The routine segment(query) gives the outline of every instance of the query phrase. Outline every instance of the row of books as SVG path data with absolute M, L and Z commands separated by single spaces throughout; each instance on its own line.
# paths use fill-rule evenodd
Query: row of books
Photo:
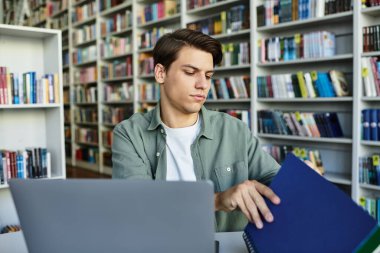
M 249 18 L 249 6 L 241 5 L 231 7 L 229 11 L 223 11 L 219 14 L 208 17 L 204 19 L 193 22 L 186 24 L 187 28 L 201 32 L 209 35 L 228 34 L 246 29 L 249 29 L 250 25 Z
M 29 7 L 33 10 L 35 10 L 40 8 L 45 7 L 46 3 L 46 0 L 30 0 L 28 1 Z
M 100 53 L 101 57 L 110 57 L 115 56 L 122 55 L 133 52 L 132 40 L 131 36 L 127 36 L 122 38 L 116 37 L 108 37 L 103 41 L 101 42 L 100 49 Z
M 380 96 L 380 62 L 378 57 L 363 57 L 362 59 L 361 57 L 362 69 L 362 76 L 363 84 L 364 96 L 371 97 L 375 97 Z
M 97 82 L 97 68 L 96 66 L 92 66 L 90 67 L 86 67 L 79 69 L 75 69 L 74 72 L 74 83 L 79 84 L 85 84 L 93 82 Z
M 179 6 L 181 1 L 177 0 L 162 0 L 157 2 L 147 5 L 140 10 L 137 15 L 137 22 L 140 26 L 148 22 L 155 21 L 177 14 L 180 10 Z
M 154 82 L 155 83 L 143 83 L 139 84 L 139 100 L 142 101 L 154 101 L 159 100 L 160 96 L 160 89 L 159 84 Z
M 249 64 L 250 62 L 250 43 L 248 42 L 242 42 L 238 43 L 223 43 L 222 46 L 223 58 L 219 66 L 232 66 Z
M 66 158 L 71 159 L 72 155 L 72 153 L 71 144 L 66 144 L 65 147 L 65 152 Z
M 379 225 L 380 225 L 380 198 L 366 197 L 361 197 L 359 201 L 359 205 L 363 207 L 363 209 L 367 211 L 371 216 L 377 220 Z M 377 250 L 373 251 L 376 252 L 376 251 Z
M 380 185 L 380 155 L 378 154 L 374 154 L 374 155 L 367 157 L 359 157 L 359 182 L 361 183 L 375 185 Z
M 226 110 L 224 109 L 222 109 L 218 110 L 218 111 L 226 113 L 233 117 L 234 117 L 241 120 L 242 121 L 250 128 L 251 128 L 250 121 L 251 123 L 251 114 L 250 110 L 231 109 Z
M 91 61 L 96 61 L 97 57 L 97 46 L 95 45 L 90 45 L 90 46 L 82 48 L 77 48 L 72 54 L 72 58 L 73 64 L 79 64 Z
M 257 76 L 258 93 L 258 97 L 267 98 L 305 98 L 328 97 L 341 97 L 350 95 L 350 90 L 347 81 L 343 72 L 336 70 L 331 70 L 328 72 L 320 72 L 314 71 L 305 73 L 301 71 L 293 74 L 281 74 L 265 76 Z
M 48 4 L 52 7 L 49 7 L 53 10 L 51 12 L 52 14 L 50 15 L 53 15 L 59 12 L 68 8 L 68 0 L 62 0 L 60 1 L 49 1 Z
M 101 68 L 101 75 L 102 79 L 109 79 L 123 77 L 130 77 L 133 75 L 132 68 L 133 70 L 132 63 L 132 56 L 128 56 L 124 58 L 126 59 L 120 60 L 116 60 L 110 63 L 102 65 Z
M 362 118 L 361 116 L 362 136 L 362 140 L 375 141 L 380 141 L 380 109 L 365 109 L 361 111 Z
M 133 107 L 131 106 L 124 106 L 122 107 L 107 107 L 103 108 L 102 118 L 102 122 L 105 124 L 116 124 L 120 122 L 125 119 L 129 118 L 133 113 Z
M 367 52 L 378 51 L 380 50 L 380 25 L 373 25 L 375 26 L 371 26 L 363 27 L 363 52 Z
M 69 51 L 66 51 L 62 53 L 62 62 L 63 66 L 68 66 L 70 64 L 69 55 Z
M 71 140 L 71 127 L 69 126 L 64 126 L 64 134 L 65 140 Z
M 343 12 L 348 11 L 353 9 L 353 1 L 351 0 L 325 0 L 325 15 Z
M 175 29 L 176 28 L 166 27 L 158 27 L 160 28 L 155 27 L 150 30 L 146 31 L 142 33 L 138 36 L 138 40 L 137 44 L 139 49 L 152 48 L 153 48 L 156 43 L 160 37 L 162 37 L 164 34 L 173 32 Z
M 103 145 L 110 147 L 112 146 L 113 140 L 113 131 L 111 130 L 103 130 L 102 133 L 102 139 Z
M 71 16 L 72 23 L 80 22 L 85 20 L 96 15 L 97 11 L 97 6 L 95 1 L 94 1 L 83 5 L 75 7 L 74 11 L 72 13 L 72 18 Z
M 98 132 L 96 129 L 84 128 L 76 128 L 75 131 L 75 140 L 76 142 L 94 144 L 98 144 Z
M 76 108 L 74 111 L 74 118 L 75 122 L 82 123 L 98 123 L 98 113 L 97 108 Z
M 121 82 L 123 83 L 113 84 L 108 84 L 104 85 L 104 89 L 103 93 L 104 97 L 103 98 L 105 102 L 112 102 L 131 101 L 133 98 L 133 86 L 131 83 L 125 82 Z
M 68 86 L 70 83 L 70 72 L 68 71 L 64 71 L 63 74 L 63 79 L 62 77 L 63 81 L 63 86 Z
M 235 99 L 250 98 L 250 76 L 231 76 L 233 77 L 217 78 L 211 80 L 211 87 L 208 95 L 208 99 Z
M 89 162 L 87 163 L 97 164 L 99 160 L 99 150 L 96 148 L 80 147 L 75 149 L 75 156 L 76 160 L 80 161 Z
M 8 180 L 12 178 L 42 178 L 51 177 L 51 155 L 46 148 L 36 147 L 31 147 L 24 150 L 15 151 L 9 150 L 0 150 L 0 184 L 7 184 Z
M 62 48 L 64 47 L 68 47 L 69 45 L 69 33 L 63 33 L 61 34 L 62 36 Z
M 351 10 L 351 0 L 328 0 L 324 1 L 318 0 L 273 0 L 271 1 L 264 1 L 264 5 L 258 6 L 257 9 L 257 20 L 258 26 L 266 26 L 275 25 L 281 23 L 299 20 L 322 17 L 326 15 L 347 11 Z
M 29 17 L 24 21 L 24 25 L 29 26 L 35 26 L 35 25 L 44 21 L 46 21 L 47 17 L 49 17 L 49 10 L 45 5 L 44 7 L 34 10 L 36 11 L 31 12 Z
M 211 5 L 216 3 L 218 2 L 222 2 L 226 0 L 190 0 L 185 2 L 187 2 L 187 10 L 190 10 L 205 6 Z
M 96 39 L 96 24 L 92 24 L 90 25 L 86 25 L 82 27 L 79 29 L 73 31 L 72 33 L 72 37 L 74 46 L 81 43 Z
M 139 75 L 148 75 L 153 74 L 154 70 L 154 62 L 152 54 L 148 53 L 143 53 L 139 55 Z
M 71 119 L 71 111 L 69 110 L 64 110 L 64 120 L 65 124 L 70 123 Z
M 68 27 L 69 15 L 68 13 L 64 13 L 64 14 L 56 18 L 50 20 L 50 28 L 53 29 L 59 29 L 61 30 L 67 27 Z
M 68 89 L 64 89 L 63 92 L 63 103 L 66 104 L 70 103 L 71 99 L 70 101 L 70 90 Z
M 150 101 L 146 102 L 141 102 L 141 104 L 139 108 L 138 107 L 138 112 L 143 113 L 149 112 L 150 111 L 154 109 L 156 105 L 156 102 L 151 103 Z
M 261 63 L 270 62 L 289 61 L 289 60 L 317 58 L 331 57 L 336 54 L 336 47 L 335 34 L 327 31 L 318 31 L 302 34 L 295 34 L 294 36 L 282 37 L 263 38 L 258 40 L 258 58 Z
M 319 172 L 323 175 L 325 171 L 322 160 L 322 157 L 319 151 L 319 150 L 309 148 L 301 147 L 294 147 L 290 145 L 280 145 L 268 144 L 264 144 L 263 146 L 262 144 L 262 149 L 268 153 L 280 164 L 282 164 L 285 159 L 287 154 L 291 152 L 296 156 L 302 160 L 306 160 L 310 161 Z
M 364 0 L 360 1 L 362 2 L 362 8 L 372 7 L 375 6 L 379 6 L 380 4 L 380 0 Z
M 104 21 L 102 21 L 100 26 L 101 30 L 101 36 L 105 36 L 109 33 L 115 32 L 119 32 L 132 27 L 132 12 L 130 9 L 126 9 L 124 13 L 118 13 Z
M 99 10 L 102 11 L 106 10 L 121 4 L 126 1 L 122 0 L 99 0 Z
M 78 86 L 73 87 L 71 97 L 71 101 L 73 101 L 75 103 L 96 103 L 98 99 L 97 98 L 97 87 L 91 87 L 78 85 Z
M 40 79 L 37 79 L 37 75 L 35 71 L 22 74 L 10 73 L 7 67 L 0 67 L 0 104 L 36 104 L 59 103 L 59 93 L 60 87 L 58 74 L 47 74 L 43 75 Z
M 108 151 L 104 151 L 106 152 L 103 152 L 103 165 L 106 166 L 113 168 L 112 167 L 112 152 Z
M 343 132 L 337 113 L 333 112 L 323 112 L 319 113 L 305 112 L 284 112 L 277 110 L 260 110 L 258 113 L 258 133 L 288 135 L 309 137 L 313 137 L 317 138 L 321 137 L 330 138 L 334 138 L 343 137 Z

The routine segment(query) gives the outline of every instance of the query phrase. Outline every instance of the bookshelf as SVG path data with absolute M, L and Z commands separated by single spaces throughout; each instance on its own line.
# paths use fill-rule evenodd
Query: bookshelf
M 23 150 L 29 147 L 45 147 L 51 154 L 51 179 L 62 179 L 66 177 L 66 171 L 64 143 L 63 104 L 60 102 L 45 104 L 40 103 L 34 104 L 0 104 L 0 116 L 1 120 L 0 129 L 1 149 L 16 150 Z M 36 71 L 38 79 L 42 75 L 49 73 L 58 73 L 59 86 L 58 95 L 58 100 L 63 101 L 62 90 L 61 35 L 60 31 L 7 25 L 0 25 L 0 66 L 6 66 L 11 73 L 24 73 L 32 70 Z M 19 223 L 15 208 L 10 194 L 8 185 L 0 185 L 0 226 Z
M 63 48 L 64 105 L 66 162 L 71 165 L 81 167 L 98 172 L 112 174 L 110 161 L 111 151 L 109 135 L 116 123 L 129 116 L 134 112 L 150 110 L 157 102 L 159 97 L 157 84 L 149 66 L 152 62 L 151 56 L 155 41 L 163 34 L 185 26 L 190 23 L 214 16 L 226 9 L 244 4 L 248 10 L 250 1 L 234 0 L 223 1 L 199 8 L 188 9 L 187 2 L 182 0 L 144 1 L 131 0 L 125 1 L 115 1 L 113 6 L 108 1 L 94 0 L 77 1 L 73 0 L 59 1 L 45 0 L 31 6 L 31 10 L 41 10 L 24 24 L 27 25 L 40 25 L 50 29 L 53 25 L 62 30 Z M 219 110 L 235 109 L 248 111 L 251 107 L 251 101 L 249 97 L 235 99 L 214 99 L 207 102 L 209 108 Z M 250 43 L 251 32 L 249 26 L 222 34 L 212 35 L 224 43 Z M 232 72 L 234 76 L 250 76 L 251 68 L 249 62 L 242 64 L 217 66 L 215 77 L 224 78 Z M 145 11 L 148 7 L 156 8 L 159 3 L 165 3 L 162 15 L 155 20 L 147 19 Z M 82 121 L 78 120 L 94 114 L 94 119 Z M 80 59 L 83 51 L 86 56 L 94 54 L 92 58 Z M 125 71 L 125 75 L 115 74 L 112 70 Z M 130 47 L 114 49 L 122 43 Z M 40 24 L 34 20 L 45 21 Z M 90 47 L 94 48 L 86 51 Z
M 365 64 L 366 59 L 374 58 L 376 63 L 380 54 L 379 48 L 369 48 L 365 34 L 367 27 L 380 25 L 380 20 L 379 16 L 380 10 L 379 6 L 362 5 L 359 3 L 355 3 L 354 15 L 357 17 L 354 21 L 354 28 L 356 31 L 355 49 L 354 54 L 355 59 L 354 67 L 356 75 L 355 82 L 357 83 L 356 90 L 357 95 L 354 101 L 354 133 L 356 137 L 354 141 L 353 163 L 355 164 L 353 180 L 355 186 L 353 196 L 354 200 L 363 205 L 366 205 L 366 209 L 371 213 L 376 209 L 373 207 L 380 198 L 380 181 L 375 184 L 369 184 L 363 177 L 362 171 L 365 169 L 362 165 L 362 157 L 372 157 L 370 161 L 376 169 L 377 166 L 374 154 L 380 154 L 380 143 L 377 139 L 365 140 L 365 132 L 364 128 L 365 114 L 362 110 L 375 109 L 380 108 L 379 99 L 379 94 L 373 96 L 369 96 L 367 88 L 368 75 L 366 69 L 370 71 L 369 66 Z M 373 124 L 376 120 L 372 118 L 368 128 L 373 129 Z M 379 83 L 375 81 L 370 82 L 375 86 Z M 380 211 L 377 209 L 377 216 Z M 374 73 L 372 68 L 372 75 Z
M 243 53 L 250 58 L 234 64 L 230 63 L 215 67 L 215 79 L 246 76 L 250 77 L 249 97 L 207 99 L 206 107 L 217 110 L 225 110 L 229 109 L 249 111 L 249 124 L 253 132 L 265 144 L 296 145 L 320 150 L 326 171 L 326 178 L 345 190 L 358 204 L 361 196 L 373 196 L 378 198 L 380 194 L 378 187 L 364 184 L 359 182 L 359 157 L 368 156 L 378 152 L 379 141 L 361 140 L 361 113 L 363 109 L 373 108 L 380 109 L 380 96 L 363 96 L 364 92 L 362 72 L 363 66 L 362 58 L 380 57 L 380 50 L 363 51 L 363 27 L 380 25 L 379 15 L 380 7 L 363 7 L 360 1 L 352 1 L 352 8 L 334 10 L 332 4 L 325 15 L 319 10 L 307 18 L 300 18 L 277 23 L 258 24 L 264 9 L 277 1 L 261 1 L 235 0 L 211 1 L 208 5 L 191 7 L 200 1 L 166 0 L 175 11 L 163 15 L 155 20 L 145 17 L 147 9 L 163 1 L 141 0 L 115 1 L 115 6 L 106 6 L 107 1 L 97 0 L 75 1 L 67 1 L 68 26 L 63 28 L 63 37 L 67 33 L 68 43 L 63 52 L 68 52 L 64 66 L 64 74 L 67 78 L 64 89 L 71 100 L 65 102 L 66 121 L 65 128 L 71 130 L 71 135 L 66 140 L 66 153 L 72 156 L 66 160 L 71 164 L 110 174 L 110 140 L 109 133 L 117 122 L 105 121 L 105 117 L 117 112 L 126 117 L 129 113 L 150 110 L 158 102 L 157 86 L 150 68 L 152 51 L 155 41 L 164 33 L 178 28 L 191 26 L 200 29 L 200 23 L 212 19 L 221 21 L 222 27 L 217 31 L 209 31 L 210 35 L 219 40 L 224 46 L 225 59 L 232 45 L 250 48 Z M 307 73 L 314 71 L 326 73 L 332 69 L 343 72 L 350 91 L 348 95 L 336 97 L 265 97 L 259 96 L 257 77 L 290 74 L 295 74 L 300 71 Z M 299 111 L 312 113 L 329 112 L 337 112 L 345 135 L 339 138 L 313 137 L 259 133 L 258 111 L 276 109 L 289 112 Z M 299 57 L 294 59 L 263 61 L 258 50 L 258 40 L 280 37 L 294 37 L 298 34 L 314 33 L 320 31 L 325 31 L 335 34 L 336 45 L 335 54 L 315 57 Z M 86 155 L 91 157 L 91 164 L 76 158 L 78 147 L 94 148 L 93 143 L 76 143 L 75 132 L 78 127 L 84 127 L 74 123 L 74 111 L 79 108 L 86 109 L 93 108 L 97 113 L 97 123 L 84 126 L 97 131 L 97 139 L 96 152 L 91 151 Z M 73 64 L 73 53 L 79 48 L 85 48 L 94 44 L 97 52 L 96 58 L 84 63 Z M 73 32 L 95 23 L 96 36 L 90 39 L 73 45 Z M 250 22 L 242 22 L 238 28 L 228 28 L 224 21 L 230 10 L 241 11 L 244 18 L 249 17 Z M 96 89 L 96 99 L 90 103 L 86 102 L 75 102 L 71 99 L 78 86 L 87 90 Z M 71 17 L 76 9 L 94 2 L 93 16 L 74 22 Z M 131 65 L 131 73 L 123 76 L 112 75 L 103 76 L 105 65 L 109 71 L 114 66 L 121 69 L 127 65 Z M 115 45 L 124 40 L 131 45 L 117 53 L 101 54 L 105 49 L 105 44 Z M 77 81 L 74 71 L 79 69 L 97 73 L 96 78 Z M 47 17 L 47 25 L 51 23 L 50 19 L 57 18 L 67 12 L 62 9 Z M 118 66 L 117 62 L 126 61 L 131 58 L 128 64 Z M 108 21 L 108 28 L 104 26 Z
M 362 140 L 363 131 L 361 119 L 362 115 L 362 110 L 372 108 L 379 109 L 379 96 L 367 96 L 364 79 L 367 75 L 363 68 L 369 67 L 363 64 L 363 58 L 376 57 L 380 55 L 376 50 L 364 51 L 365 38 L 363 35 L 364 27 L 380 25 L 380 20 L 378 16 L 380 12 L 380 7 L 363 7 L 360 1 L 352 1 L 353 5 L 351 10 L 345 10 L 341 12 L 302 20 L 295 20 L 276 24 L 258 25 L 258 18 L 263 12 L 262 6 L 269 3 L 264 1 L 255 1 L 255 9 L 252 13 L 251 23 L 256 29 L 252 30 L 253 43 L 257 43 L 258 39 L 280 36 L 291 36 L 296 33 L 306 33 L 318 30 L 324 30 L 333 32 L 337 43 L 336 54 L 332 56 L 319 58 L 299 59 L 262 62 L 260 53 L 254 49 L 252 53 L 253 65 L 257 70 L 251 73 L 254 97 L 252 103 L 254 110 L 252 116 L 253 131 L 264 144 L 283 145 L 295 145 L 303 147 L 318 149 L 321 154 L 326 172 L 325 177 L 348 193 L 357 203 L 363 205 L 366 209 L 373 204 L 363 203 L 363 198 L 379 199 L 380 193 L 378 185 L 374 185 L 362 182 L 362 170 L 360 157 L 368 157 L 379 153 L 379 141 Z M 306 72 L 314 70 L 319 71 L 326 71 L 330 69 L 336 69 L 344 73 L 351 91 L 350 95 L 341 97 L 288 98 L 259 97 L 258 76 L 276 75 L 301 71 Z M 303 112 L 332 111 L 345 115 L 345 119 L 340 122 L 345 132 L 343 138 L 320 138 L 262 133 L 259 132 L 259 120 L 257 112 L 261 110 L 276 110 L 291 111 L 297 110 Z
M 260 22 L 260 6 L 270 8 L 270 3 L 263 1 L 255 1 L 255 6 L 251 9 L 252 13 L 251 24 L 254 28 L 252 32 L 253 43 L 260 45 L 263 39 L 271 41 L 272 38 L 294 38 L 297 44 L 297 34 L 303 34 L 303 39 L 306 40 L 306 35 L 318 31 L 327 31 L 335 34 L 336 46 L 336 53 L 330 56 L 312 57 L 311 52 L 309 58 L 305 55 L 301 58 L 292 59 L 268 60 L 264 61 L 260 51 L 256 48 L 252 52 L 253 65 L 256 71 L 252 72 L 251 77 L 253 89 L 252 111 L 253 125 L 252 130 L 264 145 L 292 145 L 319 150 L 321 155 L 325 171 L 325 178 L 336 184 L 356 200 L 355 181 L 356 166 L 354 160 L 348 161 L 347 157 L 353 157 L 356 138 L 355 134 L 354 117 L 355 104 L 357 94 L 354 89 L 349 96 L 339 97 L 291 97 L 287 98 L 281 97 L 261 97 L 258 89 L 259 85 L 257 77 L 290 74 L 294 74 L 300 71 L 304 73 L 312 71 L 328 71 L 332 69 L 336 69 L 344 73 L 351 89 L 356 85 L 354 79 L 356 75 L 354 67 L 355 56 L 354 33 L 354 10 L 348 10 L 338 13 L 316 17 L 311 17 L 304 19 L 293 19 L 283 23 L 281 20 L 285 20 L 285 14 L 281 17 L 279 23 L 275 24 L 270 22 L 266 25 Z M 299 136 L 267 133 L 260 132 L 259 126 L 262 119 L 257 114 L 263 110 L 279 110 L 284 113 L 297 111 L 310 113 L 337 112 L 343 128 L 343 137 L 337 138 Z M 276 89 L 281 86 L 276 85 Z

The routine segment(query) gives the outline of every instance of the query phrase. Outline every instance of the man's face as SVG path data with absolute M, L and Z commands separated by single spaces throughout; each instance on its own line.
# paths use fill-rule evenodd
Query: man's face
M 189 114 L 198 113 L 205 101 L 210 88 L 211 80 L 213 73 L 213 59 L 210 53 L 191 47 L 185 46 L 179 51 L 177 60 L 172 63 L 169 70 L 163 71 L 162 77 L 161 92 L 162 100 L 165 100 L 170 107 L 180 113 Z

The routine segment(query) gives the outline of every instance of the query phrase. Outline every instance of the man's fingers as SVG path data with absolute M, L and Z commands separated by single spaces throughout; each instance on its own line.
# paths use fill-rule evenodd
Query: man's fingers
M 252 198 L 249 192 L 247 191 L 243 191 L 242 195 L 246 208 L 247 208 L 250 215 L 250 216 L 249 220 L 253 223 L 255 223 L 257 228 L 261 229 L 263 226 L 263 224 L 259 213 L 257 207 L 257 205 Z
M 273 220 L 273 216 L 268 207 L 265 201 L 258 191 L 253 188 L 251 188 L 249 192 L 250 196 L 254 201 L 257 207 L 257 208 L 263 216 L 267 222 L 272 222 Z
M 271 200 L 271 202 L 275 204 L 279 204 L 280 203 L 280 199 L 270 188 L 265 185 L 258 182 L 255 182 L 255 187 L 260 194 L 264 196 L 270 200 Z
M 237 205 L 239 208 L 248 219 L 248 220 L 252 221 L 252 219 L 250 215 L 250 211 L 249 213 L 248 209 L 245 204 L 241 196 L 237 199 Z

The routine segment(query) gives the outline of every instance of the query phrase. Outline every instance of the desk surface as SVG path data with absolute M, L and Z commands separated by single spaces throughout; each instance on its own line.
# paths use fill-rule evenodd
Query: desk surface
M 223 233 L 215 233 L 215 239 L 219 241 L 219 253 L 248 253 L 244 242 L 242 238 L 242 232 L 225 232 Z M 27 253 L 27 249 L 22 232 L 13 232 L 15 233 L 4 234 L 0 235 L 0 252 L 15 253 Z

